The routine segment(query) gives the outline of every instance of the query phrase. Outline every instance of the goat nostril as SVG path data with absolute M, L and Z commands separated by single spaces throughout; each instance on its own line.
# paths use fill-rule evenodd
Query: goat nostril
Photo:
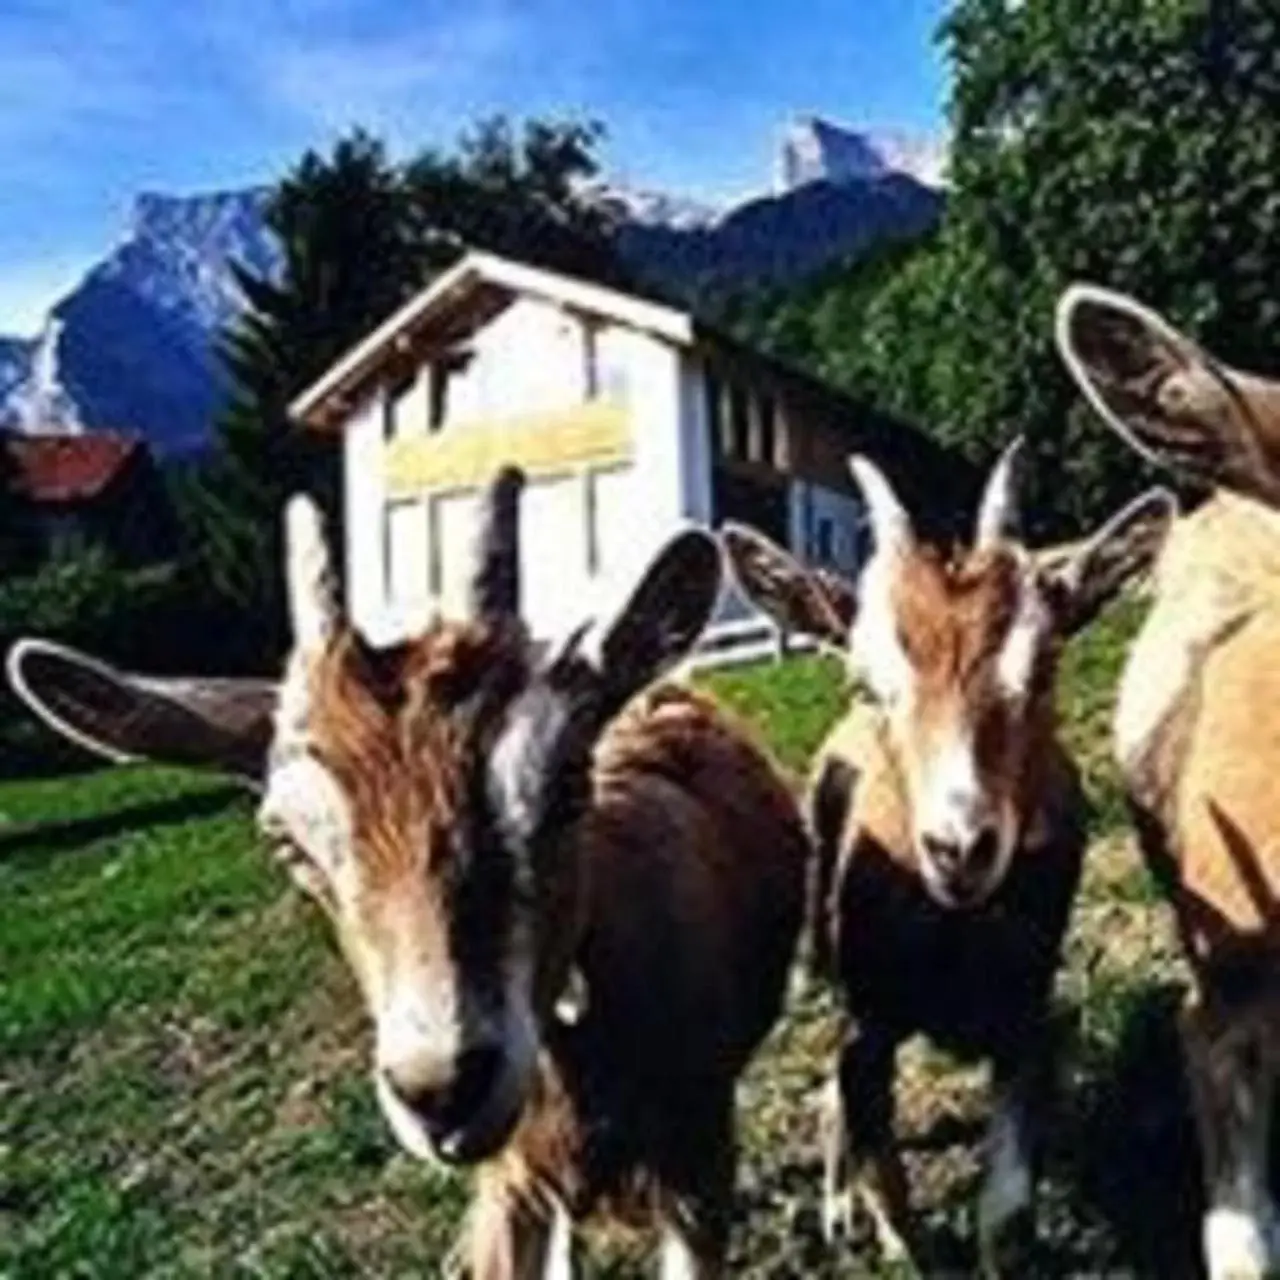
M 485 1105 L 497 1081 L 503 1062 L 501 1050 L 490 1046 L 478 1046 L 463 1051 L 457 1058 L 447 1081 L 442 1083 L 437 1074 L 428 1080 L 420 1073 L 389 1067 L 385 1073 L 388 1084 L 398 1099 L 421 1119 L 435 1138 L 439 1139 L 464 1127 Z
M 420 1074 L 401 1068 L 386 1068 L 383 1074 L 392 1093 L 408 1108 L 417 1115 L 430 1123 L 443 1110 L 450 1093 L 450 1087 L 434 1080 L 429 1082 Z
M 922 839 L 923 849 L 940 871 L 951 873 L 958 867 L 961 860 L 960 847 L 955 842 L 941 839 L 930 835 L 925 835 Z
M 985 875 L 995 864 L 999 850 L 999 836 L 994 828 L 988 827 L 983 829 L 970 852 L 968 862 L 973 872 L 978 875 Z
M 454 1084 L 449 1101 L 449 1113 L 460 1124 L 481 1109 L 490 1096 L 499 1076 L 503 1060 L 501 1050 L 494 1046 L 486 1045 L 469 1048 L 463 1052 L 458 1061 Z

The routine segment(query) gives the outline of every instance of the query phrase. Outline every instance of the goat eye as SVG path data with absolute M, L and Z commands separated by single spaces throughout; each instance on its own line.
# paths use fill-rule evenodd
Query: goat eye
M 327 875 L 303 849 L 287 837 L 273 847 L 273 854 L 298 887 L 327 907 L 331 900 L 331 889 Z
M 257 815 L 256 826 L 259 834 L 268 842 L 274 845 L 289 840 L 288 825 L 280 814 L 274 811 L 267 811 L 263 810 Z
M 979 758 L 986 761 L 996 761 L 1002 759 L 1010 739 L 1011 726 L 1010 719 L 1010 707 L 997 701 L 986 708 L 976 724 L 975 749 Z

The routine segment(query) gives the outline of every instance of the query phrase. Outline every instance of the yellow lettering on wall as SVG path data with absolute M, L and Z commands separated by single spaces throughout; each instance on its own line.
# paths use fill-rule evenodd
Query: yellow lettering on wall
M 629 460 L 632 446 L 629 419 L 625 407 L 604 402 L 595 402 L 543 415 L 450 427 L 436 435 L 391 441 L 385 449 L 385 464 L 388 495 L 394 498 L 431 490 L 474 487 L 484 484 L 501 464 L 516 464 L 532 477 L 554 475 L 585 464 L 609 464 Z

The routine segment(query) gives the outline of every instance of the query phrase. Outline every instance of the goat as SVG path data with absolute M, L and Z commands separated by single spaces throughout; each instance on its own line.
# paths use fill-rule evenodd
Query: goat
M 1129 297 L 1083 283 L 1066 290 L 1057 307 L 1059 353 L 1095 410 L 1141 455 L 1210 486 L 1209 498 L 1175 524 L 1156 566 L 1154 601 L 1127 659 L 1114 718 L 1114 743 L 1143 855 L 1160 884 L 1167 885 L 1192 979 L 1179 1024 L 1201 1151 L 1206 1199 L 1201 1245 L 1211 1280 L 1240 1280 L 1280 1274 L 1280 1218 L 1269 1188 L 1268 1137 L 1280 1051 L 1280 862 L 1276 849 L 1276 779 L 1280 769 L 1280 479 L 1280 384 L 1226 366 L 1156 314 Z
M 1052 1057 L 1047 1010 L 1085 846 L 1082 795 L 1076 770 L 1055 733 L 1054 684 L 1062 640 L 1085 625 L 1149 557 L 1171 514 L 1171 497 L 1158 489 L 1137 500 L 1071 553 L 1040 562 L 1015 539 L 1018 440 L 999 460 L 985 487 L 973 548 L 948 554 L 923 546 L 887 478 L 865 457 L 850 460 L 869 512 L 874 548 L 855 585 L 826 570 L 808 570 L 752 529 L 726 524 L 721 537 L 743 593 L 787 630 L 806 633 L 847 656 L 877 704 L 855 701 L 817 753 L 806 810 L 818 857 L 811 901 L 814 963 L 841 986 L 849 1020 L 828 1098 L 823 1219 L 829 1240 L 848 1227 L 854 1191 L 870 1212 L 885 1259 L 912 1262 L 909 1189 L 893 1140 L 893 1081 L 899 1044 L 917 1032 L 962 1057 L 992 1060 L 995 1103 L 988 1138 L 988 1170 L 978 1203 L 982 1265 L 993 1272 L 1032 1220 L 1036 1129 Z
M 597 1211 L 662 1227 L 662 1274 L 705 1277 L 723 1273 L 731 1218 L 735 1168 L 734 1099 L 737 1078 L 779 1015 L 802 921 L 809 845 L 793 796 L 771 761 L 696 691 L 652 681 L 694 645 L 721 587 L 722 554 L 711 535 L 688 529 L 667 542 L 611 625 L 540 652 L 519 620 L 518 470 L 503 470 L 486 495 L 468 620 L 437 623 L 415 640 L 378 651 L 338 619 L 319 512 L 301 497 L 286 510 L 286 572 L 294 646 L 277 693 L 258 821 L 289 867 L 330 916 L 375 1024 L 375 1091 L 390 1128 L 408 1152 L 477 1170 L 475 1194 L 461 1246 L 468 1274 L 486 1279 L 570 1274 L 573 1225 Z M 175 688 L 125 682 L 119 694 L 133 754 L 149 754 L 138 726 L 172 716 Z M 216 698 L 192 699 L 190 681 L 180 689 L 185 713 L 209 715 Z M 100 720 L 89 737 L 100 745 L 111 733 Z M 246 758 L 221 744 L 217 763 Z

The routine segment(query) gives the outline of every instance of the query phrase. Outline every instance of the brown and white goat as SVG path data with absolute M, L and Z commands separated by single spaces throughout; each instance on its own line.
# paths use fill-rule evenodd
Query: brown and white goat
M 498 477 L 490 495 L 469 620 L 439 623 L 411 643 L 375 651 L 337 617 L 318 513 L 299 498 L 287 511 L 287 574 L 294 646 L 278 696 L 259 823 L 332 920 L 375 1024 L 375 1091 L 392 1129 L 409 1152 L 479 1169 L 463 1253 L 468 1274 L 488 1278 L 570 1274 L 572 1224 L 597 1210 L 662 1226 L 664 1276 L 713 1276 L 723 1271 L 735 1183 L 734 1097 L 737 1077 L 779 1014 L 802 918 L 808 842 L 791 793 L 771 763 L 702 696 L 671 684 L 643 687 L 689 650 L 710 616 L 722 578 L 722 555 L 710 535 L 686 530 L 667 543 L 612 625 L 548 652 L 532 645 L 518 614 L 518 472 Z M 147 713 L 130 716 L 130 755 L 153 755 L 137 737 Z M 149 693 L 125 682 L 120 698 L 145 704 Z M 107 732 L 100 720 L 89 736 L 101 745 Z
M 814 953 L 841 986 L 850 1019 L 831 1090 L 824 1218 L 829 1236 L 846 1224 L 852 1198 L 844 1185 L 848 1166 L 886 1257 L 910 1261 L 909 1193 L 893 1140 L 893 1083 L 898 1047 L 915 1032 L 964 1057 L 992 1060 L 995 1103 L 978 1218 L 984 1266 L 994 1267 L 1016 1221 L 1028 1224 L 1033 1201 L 1036 1124 L 1051 1056 L 1046 1013 L 1086 842 L 1077 772 L 1055 733 L 1054 688 L 1060 646 L 1145 562 L 1172 512 L 1170 497 L 1158 491 L 1138 500 L 1073 553 L 1044 565 L 1014 539 L 1017 443 L 998 462 L 985 489 L 973 547 L 948 554 L 923 546 L 885 476 L 864 457 L 850 462 L 869 511 L 875 548 L 855 586 L 825 571 L 808 571 L 754 531 L 731 525 L 721 532 L 742 589 L 785 628 L 810 634 L 845 654 L 875 700 L 855 703 L 821 748 L 810 780 L 809 821 L 818 849 Z
M 1210 498 L 1175 524 L 1157 564 L 1154 604 L 1128 656 L 1114 722 L 1115 745 L 1144 855 L 1159 882 L 1168 886 L 1194 982 L 1181 1019 L 1184 1051 L 1199 1133 L 1207 1199 L 1202 1245 L 1211 1280 L 1280 1275 L 1280 1217 L 1270 1189 L 1268 1136 L 1280 1055 L 1280 601 L 1280 384 L 1225 366 L 1133 298 L 1081 284 L 1066 291 L 1058 307 L 1058 349 L 1081 388 L 1104 419 L 1144 456 L 1213 486 Z

